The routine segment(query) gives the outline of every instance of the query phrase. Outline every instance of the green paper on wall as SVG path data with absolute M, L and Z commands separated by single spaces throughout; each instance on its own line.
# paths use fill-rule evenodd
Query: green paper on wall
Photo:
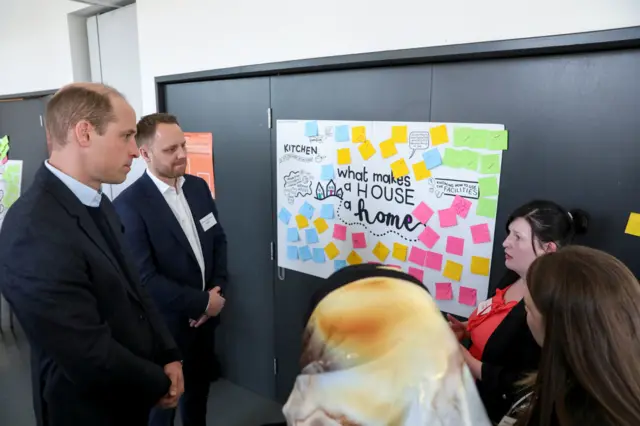
M 490 154 L 486 155 L 482 155 L 480 158 L 480 174 L 498 174 L 500 171 L 500 154 Z
M 460 153 L 460 162 L 461 160 L 460 167 L 465 169 L 473 171 L 477 171 L 479 163 L 479 155 L 477 152 L 469 150 L 465 150 Z
M 469 147 L 469 143 L 470 143 L 473 136 L 473 129 L 469 128 L 461 127 L 455 127 L 454 130 L 454 136 L 453 145 L 456 147 Z
M 505 129 L 501 131 L 492 131 L 488 132 L 487 143 L 487 149 L 492 150 L 508 150 L 508 133 Z
M 462 151 L 451 148 L 445 148 L 445 154 L 443 160 L 443 165 L 454 168 L 459 168 L 461 164 L 461 153 Z
M 479 198 L 476 210 L 476 215 L 489 218 L 494 219 L 496 218 L 497 210 L 497 200 L 495 199 Z
M 482 197 L 486 197 L 495 196 L 499 194 L 499 187 L 498 182 L 496 177 L 486 177 L 479 179 L 480 195 Z

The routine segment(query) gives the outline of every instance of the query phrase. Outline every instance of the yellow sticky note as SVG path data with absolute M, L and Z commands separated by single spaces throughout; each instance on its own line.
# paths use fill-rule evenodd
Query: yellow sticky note
M 484 257 L 472 256 L 470 269 L 472 274 L 488 276 L 490 267 L 490 259 Z
M 347 262 L 351 265 L 361 264 L 362 263 L 362 259 L 358 253 L 354 251 L 351 251 L 351 252 L 347 258 Z
M 308 219 L 305 216 L 301 215 L 297 215 L 295 218 L 298 228 L 301 229 L 308 227 L 309 225 Z
M 427 167 L 425 162 L 421 161 L 412 165 L 412 166 L 416 181 L 420 181 L 427 178 L 431 177 L 431 172 Z
M 629 217 L 625 232 L 627 234 L 635 236 L 640 237 L 640 215 L 639 213 L 635 213 L 631 212 Z
M 396 143 L 407 143 L 407 126 L 393 126 L 392 129 L 392 136 L 391 140 Z
M 351 158 L 350 149 L 348 148 L 342 148 L 337 151 L 337 160 L 339 165 L 347 165 L 351 164 Z
M 409 174 L 409 170 L 407 165 L 404 159 L 400 159 L 392 163 L 391 166 L 392 172 L 395 179 L 405 176 Z
M 463 269 L 463 265 L 449 260 L 446 263 L 445 268 L 443 272 L 443 276 L 450 279 L 458 282 L 461 280 Z
M 321 218 L 318 218 L 313 222 L 319 234 L 321 234 L 327 230 L 329 228 L 327 223 L 326 223 L 325 219 Z
M 352 130 L 352 142 L 355 143 L 362 143 L 366 141 L 366 127 L 362 126 L 357 126 L 359 127 L 353 127 Z
M 385 159 L 397 154 L 398 152 L 393 140 L 390 139 L 381 143 L 380 144 L 381 154 L 384 159 L 385 157 Z
M 437 146 L 449 142 L 448 133 L 446 125 L 440 125 L 430 129 L 430 134 L 431 142 L 432 146 Z
M 408 246 L 397 243 L 394 243 L 393 248 L 392 257 L 396 259 L 404 262 L 407 258 Z
M 388 256 L 390 252 L 389 248 L 381 242 L 378 242 L 372 251 L 375 256 L 382 262 L 384 262 Z
M 330 242 L 324 249 L 326 254 L 328 258 L 332 260 L 339 255 L 340 252 L 336 245 L 332 242 Z
M 363 143 L 364 144 L 359 145 L 358 149 L 362 157 L 365 161 L 372 157 L 376 152 L 375 148 L 369 140 L 368 140 Z

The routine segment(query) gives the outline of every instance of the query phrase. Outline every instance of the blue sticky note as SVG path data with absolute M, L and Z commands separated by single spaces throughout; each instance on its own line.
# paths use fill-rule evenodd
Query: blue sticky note
M 442 158 L 440 153 L 438 149 L 434 148 L 423 153 L 423 158 L 427 168 L 431 170 L 441 165 L 442 165 Z
M 292 215 L 291 214 L 287 209 L 283 207 L 280 211 L 278 216 L 281 221 L 285 224 L 289 224 L 289 222 L 291 218 Z
M 337 271 L 347 266 L 347 264 L 346 260 L 334 260 L 334 270 Z
M 297 260 L 298 258 L 298 251 L 297 247 L 293 246 L 287 246 L 287 258 L 290 260 Z
M 308 246 L 304 246 L 299 248 L 299 256 L 302 261 L 307 261 L 312 259 L 312 256 L 310 248 Z
M 309 228 L 305 230 L 307 244 L 314 244 L 319 242 L 318 234 L 316 229 L 314 228 Z
M 305 136 L 309 137 L 318 136 L 318 125 L 317 121 L 308 121 L 310 122 L 306 122 L 305 129 Z
M 332 164 L 328 164 L 330 165 L 323 165 L 321 171 L 321 180 L 330 180 L 334 179 L 334 168 Z
M 315 210 L 313 206 L 312 206 L 307 202 L 305 200 L 305 202 L 301 207 L 298 213 L 304 216 L 308 219 L 311 219 Z
M 324 249 L 320 248 L 314 248 L 313 251 L 313 261 L 316 263 L 325 263 L 326 259 L 325 257 L 325 253 Z
M 297 228 L 293 227 L 292 228 L 288 228 L 287 237 L 287 241 L 290 242 L 295 242 L 299 241 L 299 234 Z
M 334 205 L 332 204 L 323 204 L 321 208 L 321 215 L 320 213 L 321 218 L 328 219 L 333 219 L 334 217 Z
M 349 131 L 349 127 L 350 126 L 346 125 L 335 126 L 335 138 L 336 142 L 348 142 L 350 139 Z

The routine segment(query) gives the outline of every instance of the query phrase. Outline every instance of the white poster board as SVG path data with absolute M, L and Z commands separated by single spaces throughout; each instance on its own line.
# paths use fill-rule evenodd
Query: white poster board
M 11 206 L 18 198 L 21 192 L 22 174 L 23 162 L 20 160 L 9 160 L 4 165 L 0 165 L 0 229 L 1 227 L 6 213 Z
M 375 262 L 400 268 L 419 279 L 436 299 L 442 311 L 467 316 L 487 295 L 497 207 L 502 154 L 507 147 L 507 133 L 502 125 L 488 124 L 279 120 L 277 126 L 278 263 L 281 267 L 324 278 L 348 264 Z

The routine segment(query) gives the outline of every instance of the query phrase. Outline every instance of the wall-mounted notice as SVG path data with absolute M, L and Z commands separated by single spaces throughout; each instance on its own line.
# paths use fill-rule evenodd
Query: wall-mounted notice
M 278 161 L 277 165 L 278 217 L 278 264 L 282 267 L 324 278 L 345 265 L 372 262 L 398 267 L 422 281 L 445 312 L 467 316 L 487 294 L 499 191 L 502 151 L 507 149 L 507 133 L 502 125 L 487 124 L 321 121 L 315 120 L 280 120 L 277 124 Z
M 213 142 L 212 133 L 193 133 L 185 132 L 185 137 L 187 145 L 187 166 L 186 173 L 202 178 L 207 182 L 213 197 L 215 198 L 214 171 Z

